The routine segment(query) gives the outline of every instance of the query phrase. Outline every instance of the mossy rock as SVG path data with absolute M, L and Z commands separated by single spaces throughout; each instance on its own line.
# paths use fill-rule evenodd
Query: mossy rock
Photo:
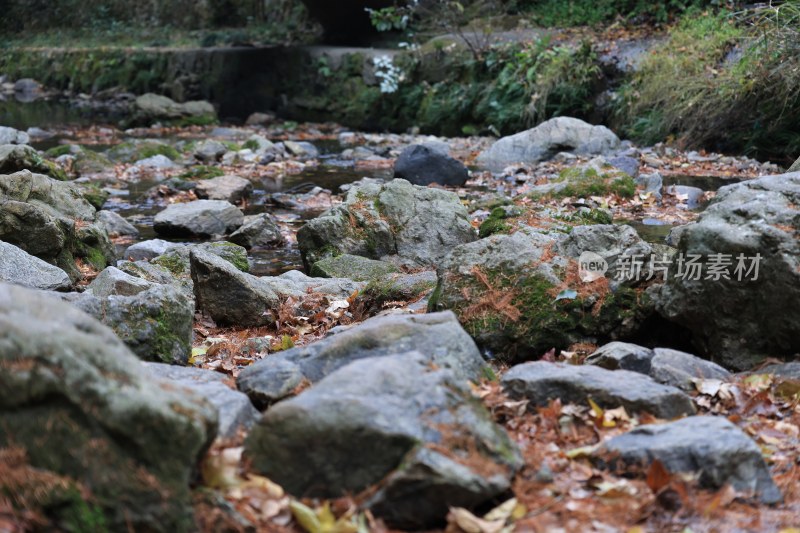
M 65 171 L 52 162 L 45 159 L 33 148 L 26 145 L 4 145 L 0 147 L 0 174 L 11 174 L 23 170 L 28 170 L 34 173 L 46 175 L 60 181 L 66 181 L 69 179 Z
M 563 170 L 555 183 L 565 183 L 565 185 L 552 192 L 552 196 L 561 198 L 570 197 L 587 198 L 593 196 L 606 196 L 612 194 L 625 198 L 632 198 L 636 191 L 636 185 L 634 179 L 626 173 L 608 168 L 604 168 L 599 171 L 592 166 L 581 168 L 572 168 Z
M 75 155 L 75 160 L 73 164 L 73 169 L 80 175 L 101 173 L 113 169 L 114 163 L 106 156 L 87 148 L 81 148 Z
M 134 140 L 121 143 L 108 150 L 106 156 L 113 161 L 127 163 L 131 163 L 157 155 L 163 155 L 172 160 L 180 159 L 181 155 L 176 149 L 170 145 L 160 141 L 152 140 Z
M 178 176 L 179 178 L 191 181 L 204 180 L 222 176 L 225 174 L 223 170 L 217 167 L 202 165 L 192 167 Z
M 100 186 L 94 183 L 79 183 L 76 184 L 79 188 L 83 197 L 97 210 L 101 210 L 106 201 L 110 195 L 107 191 L 103 190 Z
M 336 257 L 327 258 L 314 263 L 311 269 L 310 275 L 315 277 L 334 278 L 347 278 L 356 281 L 368 281 L 383 278 L 392 273 L 397 272 L 397 268 L 393 265 L 387 262 L 369 259 L 364 257 L 347 254 L 343 254 Z

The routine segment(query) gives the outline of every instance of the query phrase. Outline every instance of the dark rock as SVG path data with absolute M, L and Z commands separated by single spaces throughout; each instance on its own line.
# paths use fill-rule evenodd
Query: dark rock
M 579 366 L 538 361 L 521 364 L 511 368 L 502 378 L 503 390 L 513 398 L 530 400 L 530 406 L 545 406 L 550 401 L 558 398 L 564 403 L 587 405 L 589 397 L 603 408 L 615 408 L 622 406 L 630 413 L 646 412 L 661 418 L 670 419 L 695 413 L 694 405 L 689 397 L 676 388 L 659 384 L 650 378 L 639 373 L 622 370 L 611 371 L 592 366 Z
M 386 356 L 415 350 L 425 354 L 428 360 L 440 367 L 448 368 L 459 378 L 477 380 L 481 375 L 484 363 L 473 341 L 461 327 L 452 313 L 437 313 L 425 315 L 393 315 L 373 318 L 342 332 L 331 335 L 310 345 L 283 351 L 261 360 L 244 370 L 239 376 L 237 384 L 240 390 L 248 394 L 255 405 L 262 408 L 287 396 L 305 380 L 317 382 L 332 372 L 356 360 L 371 357 Z
M 98 222 L 106 231 L 111 236 L 131 236 L 135 237 L 139 235 L 139 231 L 131 224 L 121 216 L 115 212 L 102 210 L 97 213 L 97 218 Z
M 263 213 L 258 215 L 245 216 L 243 225 L 228 237 L 230 241 L 246 248 L 273 246 L 283 244 L 285 240 L 276 221 L 275 217 L 267 213 Z
M 442 153 L 437 147 L 433 147 L 426 144 L 408 146 L 400 155 L 395 164 L 394 173 L 394 178 L 404 179 L 415 185 L 426 186 L 433 183 L 443 185 L 459 187 L 464 185 L 469 178 L 469 173 L 466 167 L 459 161 L 449 156 L 446 152 Z
M 317 277 L 336 278 L 347 278 L 356 281 L 370 281 L 374 279 L 379 279 L 391 273 L 397 272 L 397 268 L 390 263 L 369 259 L 363 257 L 345 254 L 339 256 L 328 258 L 318 261 L 312 266 L 310 274 Z
M 278 296 L 266 282 L 259 278 L 238 270 L 235 266 L 214 254 L 201 249 L 192 249 L 190 255 L 191 277 L 193 281 L 197 308 L 206 312 L 220 325 L 233 325 L 241 327 L 252 327 L 265 325 L 273 322 L 274 318 L 268 311 L 276 308 L 279 302 Z
M 771 504 L 780 502 L 782 498 L 780 491 L 774 483 L 757 444 L 736 426 L 725 418 L 717 416 L 695 416 L 665 424 L 639 426 L 628 433 L 606 440 L 595 454 L 596 460 L 616 470 L 624 470 L 630 465 L 635 465 L 646 469 L 652 461 L 659 460 L 670 473 L 681 473 L 698 474 L 701 486 L 716 489 L 728 484 L 738 491 L 756 494 L 762 503 Z
M 0 174 L 12 174 L 20 171 L 27 170 L 34 173 L 46 175 L 60 181 L 66 181 L 68 178 L 64 170 L 53 163 L 45 159 L 32 147 L 25 145 L 20 145 L 9 144 L 0 146 Z
M 180 244 L 158 239 L 152 239 L 134 244 L 127 248 L 123 255 L 124 258 L 133 261 L 149 260 L 159 256 L 176 247 L 182 246 Z
M 512 475 L 522 465 L 519 453 L 504 431 L 494 423 L 485 408 L 472 397 L 467 384 L 448 370 L 430 368 L 430 358 L 415 352 L 405 354 L 363 359 L 341 368 L 295 398 L 283 401 L 270 409 L 252 430 L 245 443 L 245 452 L 255 471 L 262 473 L 296 496 L 335 497 L 358 492 L 382 481 L 366 505 L 393 527 L 420 529 L 442 523 L 450 507 L 476 507 L 509 490 Z

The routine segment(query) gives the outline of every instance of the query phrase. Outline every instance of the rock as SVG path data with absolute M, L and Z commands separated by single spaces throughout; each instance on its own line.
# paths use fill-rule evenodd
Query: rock
M 174 248 L 182 245 L 159 239 L 151 239 L 134 244 L 127 248 L 123 255 L 124 258 L 133 261 L 149 260 L 161 255 Z
M 97 212 L 97 220 L 99 225 L 106 230 L 109 236 L 129 236 L 136 237 L 139 235 L 139 231 L 131 224 L 121 216 L 113 211 L 102 210 Z
M 372 183 L 349 189 L 343 204 L 336 206 L 304 225 L 297 234 L 298 244 L 307 268 L 323 258 L 343 254 L 350 254 L 376 259 L 395 254 L 402 260 L 421 266 L 433 265 L 454 246 L 473 241 L 476 237 L 466 210 L 454 192 L 415 186 L 404 180 L 394 180 L 386 184 Z
M 75 257 L 83 258 L 100 270 L 115 260 L 114 248 L 104 230 L 95 223 L 95 208 L 86 201 L 77 186 L 27 171 L 21 171 L 10 175 L 0 175 L 0 239 L 63 269 L 74 282 L 82 276 L 75 265 Z
M 663 178 L 657 171 L 656 173 L 638 176 L 636 180 L 637 185 L 642 187 L 645 193 L 649 193 L 653 195 L 657 201 L 660 201 L 662 197 L 663 183 Z
M 24 170 L 28 170 L 34 173 L 43 174 L 55 179 L 65 182 L 68 178 L 64 170 L 60 168 L 56 165 L 46 160 L 32 147 L 25 145 L 15 145 L 10 144 L 0 146 L 0 174 L 12 174 Z
M 652 379 L 639 373 L 622 370 L 612 371 L 593 366 L 583 366 L 537 361 L 513 366 L 502 378 L 503 389 L 512 399 L 529 401 L 531 406 L 545 406 L 552 400 L 558 398 L 565 404 L 588 405 L 589 397 L 605 410 L 623 406 L 628 413 L 646 412 L 659 418 L 671 419 L 696 413 L 691 399 L 678 389 L 657 383 Z
M 96 278 L 90 283 L 87 289 L 91 291 L 93 295 L 99 298 L 105 298 L 113 295 L 124 296 L 134 296 L 153 287 L 153 284 L 145 280 L 128 274 L 114 267 L 108 267 L 98 274 Z
M 392 301 L 416 301 L 424 295 L 432 292 L 437 284 L 437 274 L 433 271 L 425 271 L 411 274 L 397 273 L 388 275 L 373 280 L 361 291 L 361 296 L 378 305 Z M 427 308 L 427 302 L 418 302 Z
M 355 292 L 360 290 L 367 284 L 346 278 L 316 278 L 310 277 L 299 271 L 289 271 L 275 277 L 266 277 L 260 278 L 266 283 L 282 298 L 302 298 L 312 293 L 326 295 L 335 299 L 347 299 Z
M 795 379 L 800 380 L 800 362 L 789 362 L 789 363 L 770 365 L 755 372 L 757 373 L 772 374 L 781 378 Z
M 631 464 L 645 469 L 655 460 L 660 461 L 669 472 L 699 475 L 700 486 L 718 489 L 728 484 L 738 491 L 757 495 L 761 503 L 774 504 L 783 500 L 780 491 L 774 483 L 757 444 L 736 426 L 722 416 L 694 416 L 673 422 L 640 426 L 625 434 L 606 440 L 594 454 L 596 462 L 616 470 L 626 470 Z
M 415 352 L 363 359 L 341 368 L 295 398 L 283 401 L 271 408 L 251 431 L 245 443 L 245 453 L 255 470 L 279 484 L 294 496 L 333 497 L 357 493 L 377 483 L 381 484 L 365 505 L 394 528 L 425 529 L 442 523 L 450 507 L 476 507 L 509 490 L 511 478 L 521 464 L 519 453 L 502 428 L 493 423 L 489 414 L 472 396 L 467 385 L 448 370 L 430 368 L 430 358 Z
M 251 126 L 263 126 L 267 125 L 275 120 L 275 115 L 269 113 L 255 112 L 248 116 L 246 121 L 246 125 Z
M 390 263 L 369 259 L 359 256 L 344 254 L 339 256 L 324 259 L 314 263 L 310 272 L 312 276 L 330 278 L 334 278 L 338 277 L 351 279 L 355 281 L 368 281 L 381 278 L 391 273 L 397 272 L 397 268 Z
M 12 145 L 10 144 L 27 145 L 30 141 L 30 136 L 25 132 L 20 131 L 10 127 L 0 126 L 0 145 Z
M 506 166 L 517 163 L 534 163 L 550 159 L 560 152 L 568 151 L 578 155 L 603 155 L 620 148 L 620 141 L 614 133 L 604 126 L 594 126 L 575 118 L 559 117 L 549 120 L 532 129 L 500 139 L 478 157 L 478 163 L 499 170 Z
M 553 348 L 560 350 L 580 342 L 596 343 L 632 335 L 653 312 L 650 300 L 628 284 L 608 279 L 616 272 L 610 267 L 604 272 L 593 272 L 584 282 L 578 262 L 582 254 L 589 252 L 604 264 L 616 265 L 620 257 L 650 252 L 650 248 L 630 227 L 610 225 L 576 226 L 569 234 L 523 226 L 510 235 L 496 234 L 478 241 L 456 247 L 438 265 L 439 284 L 430 299 L 430 309 L 451 309 L 458 315 L 463 326 L 486 353 L 517 361 L 534 359 Z
M 800 158 L 798 158 L 790 167 L 787 171 L 787 173 L 789 173 L 800 172 Z
M 700 254 L 704 267 L 699 280 L 690 275 L 678 276 L 678 263 L 673 262 L 666 282 L 656 299 L 657 310 L 667 318 L 689 329 L 700 352 L 725 366 L 740 370 L 749 369 L 768 357 L 785 358 L 800 352 L 800 338 L 797 334 L 797 325 L 800 321 L 800 268 L 800 241 L 796 238 L 800 229 L 800 172 L 765 177 L 720 188 L 713 202 L 700 216 L 696 223 L 683 227 L 679 234 L 678 252 L 685 260 Z M 729 279 L 708 275 L 712 254 L 721 261 L 722 271 Z M 754 268 L 758 265 L 757 280 Z
M 168 384 L 145 373 L 138 360 L 108 328 L 74 308 L 42 293 L 0 284 L 0 363 L 4 369 L 0 376 L 0 389 L 7 392 L 0 397 L 3 422 L 0 426 L 0 448 L 18 447 L 24 450 L 28 465 L 82 487 L 92 487 L 87 500 L 62 496 L 50 485 L 35 488 L 44 492 L 36 501 L 47 507 L 45 515 L 62 524 L 70 517 L 96 509 L 104 515 L 102 524 L 109 529 L 165 532 L 190 530 L 195 527 L 190 502 L 190 485 L 195 467 L 217 432 L 216 412 L 206 402 L 187 391 L 177 391 Z
M 277 152 L 278 149 L 276 145 L 263 136 L 257 134 L 253 134 L 245 141 L 244 146 L 246 148 L 250 148 L 254 153 L 261 154 L 272 153 Z
M 154 228 L 157 233 L 170 236 L 209 236 L 228 233 L 237 229 L 242 225 L 244 215 L 237 207 L 226 201 L 216 200 L 198 200 L 186 203 L 172 204 L 155 216 L 154 221 Z
M 176 288 L 170 285 L 150 284 L 149 288 L 137 292 L 137 278 L 130 276 L 132 280 L 111 282 L 98 286 L 98 295 L 92 291 L 64 294 L 60 297 L 110 327 L 127 346 L 142 360 L 186 365 L 191 352 L 192 330 L 194 307 L 191 301 Z
M 228 237 L 230 241 L 248 249 L 256 247 L 265 247 L 283 244 L 285 240 L 282 234 L 275 218 L 266 212 L 258 215 L 245 216 L 243 225 Z
M 215 255 L 223 259 L 231 264 L 240 271 L 245 272 L 249 272 L 249 264 L 246 250 L 242 247 L 226 241 L 220 241 L 217 242 L 181 245 L 170 249 L 162 255 L 152 260 L 152 263 L 165 267 L 174 275 L 188 275 L 190 271 L 190 254 L 192 250 L 198 249 Z
M 686 201 L 686 209 L 697 209 L 702 206 L 705 201 L 705 191 L 697 187 L 686 186 L 682 185 L 673 185 L 666 187 L 665 194 L 676 197 L 680 201 Z
M 172 169 L 179 168 L 179 165 L 174 162 L 168 157 L 162 154 L 157 154 L 134 162 L 134 166 L 147 169 Z
M 649 349 L 634 344 L 619 342 L 612 342 L 598 349 L 586 359 L 585 364 L 594 365 L 611 370 L 621 369 L 637 372 L 648 375 L 658 382 L 688 391 L 695 391 L 694 380 L 711 379 L 727 379 L 731 373 L 718 365 L 685 352 L 664 348 Z
M 33 79 L 27 78 L 18 79 L 14 84 L 14 96 L 17 101 L 23 103 L 29 103 L 38 100 L 42 95 L 42 88 L 40 83 Z
M 287 151 L 293 155 L 299 157 L 313 158 L 318 157 L 319 153 L 318 149 L 311 143 L 303 141 L 295 142 L 297 141 L 284 141 L 283 144 Z
M 453 313 L 436 313 L 424 315 L 391 315 L 372 318 L 359 325 L 329 336 L 310 345 L 279 352 L 261 360 L 243 370 L 237 381 L 238 389 L 246 393 L 257 407 L 263 408 L 290 395 L 294 389 L 306 380 L 315 383 L 336 370 L 356 360 L 371 357 L 382 357 L 410 351 L 419 351 L 425 354 L 429 362 L 439 367 L 446 368 L 463 380 L 476 380 L 480 378 L 485 364 L 474 342 L 460 326 Z
M 639 175 L 640 162 L 637 158 L 626 156 L 618 156 L 606 159 L 607 163 L 613 167 L 627 174 L 633 178 L 637 178 Z
M 234 438 L 240 428 L 249 429 L 254 425 L 260 415 L 246 396 L 225 384 L 227 376 L 220 373 L 205 369 L 168 365 L 161 363 L 144 363 L 145 367 L 154 378 L 160 379 L 189 390 L 196 396 L 204 399 L 217 409 L 219 424 L 218 436 L 224 438 Z
M 224 200 L 234 204 L 238 203 L 252 193 L 253 187 L 250 181 L 244 178 L 234 175 L 224 175 L 218 177 L 198 182 L 194 189 L 198 198 L 214 200 Z
M 175 102 L 168 97 L 147 93 L 136 98 L 132 110 L 133 124 L 149 125 L 157 122 L 174 125 L 209 124 L 217 121 L 216 112 L 212 104 L 204 101 L 193 101 L 180 104 Z
M 269 285 L 261 279 L 240 271 L 228 262 L 213 254 L 200 249 L 193 249 L 190 253 L 191 276 L 194 284 L 194 291 L 198 309 L 205 311 L 220 325 L 234 325 L 240 327 L 253 327 L 265 325 L 274 322 L 274 317 L 267 311 L 277 308 L 279 301 L 278 297 Z
M 171 160 L 178 159 L 181 155 L 173 146 L 159 139 L 134 139 L 119 144 L 110 149 L 106 154 L 107 157 L 116 162 L 131 163 L 149 158 L 156 155 L 162 155 Z
M 81 148 L 76 153 L 72 168 L 76 172 L 81 176 L 102 173 L 108 171 L 113 170 L 114 164 L 108 157 L 102 154 L 86 148 Z
M 219 161 L 224 154 L 229 150 L 225 145 L 218 141 L 208 139 L 202 141 L 196 145 L 193 155 L 197 159 L 202 162 L 214 162 Z
M 63 270 L 29 254 L 16 246 L 0 241 L 0 282 L 3 282 L 35 289 L 65 291 L 70 289 L 72 285 L 70 278 Z
M 459 161 L 449 156 L 445 150 L 444 154 L 438 146 L 431 146 L 425 143 L 407 147 L 400 155 L 395 164 L 394 173 L 394 178 L 404 179 L 415 185 L 427 186 L 432 183 L 443 185 L 459 187 L 464 185 L 469 178 L 469 173 L 466 167 Z

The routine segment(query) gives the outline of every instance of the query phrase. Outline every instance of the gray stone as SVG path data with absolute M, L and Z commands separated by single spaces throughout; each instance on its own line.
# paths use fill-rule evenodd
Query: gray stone
M 35 256 L 61 268 L 75 281 L 82 277 L 75 264 L 75 257 L 85 258 L 100 270 L 115 260 L 114 249 L 105 230 L 95 223 L 95 209 L 83 196 L 79 188 L 74 185 L 27 171 L 21 171 L 10 175 L 0 175 L 0 239 L 16 246 Z
M 10 127 L 0 126 L 0 145 L 16 144 L 25 145 L 29 144 L 30 138 L 28 134 Z
M 705 201 L 705 191 L 697 187 L 694 187 L 682 185 L 673 185 L 666 187 L 665 192 L 668 195 L 685 200 L 687 209 L 696 209 L 702 206 Z
M 604 126 L 594 126 L 577 119 L 566 117 L 559 117 L 547 121 L 532 129 L 510 136 L 501 138 L 479 156 L 478 163 L 497 170 L 514 163 L 534 163 L 549 159 L 561 152 L 571 152 L 577 155 L 604 155 L 619 148 L 621 142 L 614 133 Z
M 663 179 L 661 175 L 657 172 L 651 174 L 641 175 L 636 178 L 637 185 L 643 188 L 645 193 L 651 193 L 656 199 L 660 201 L 662 197 Z
M 70 278 L 63 270 L 36 257 L 13 245 L 0 241 L 0 282 L 4 282 L 35 289 L 64 291 L 70 289 L 72 285 Z
M 153 284 L 141 278 L 130 275 L 114 267 L 108 267 L 98 274 L 96 278 L 90 283 L 87 289 L 91 291 L 93 295 L 99 298 L 105 298 L 112 295 L 127 296 L 133 296 L 149 289 L 153 287 Z
M 695 344 L 701 353 L 726 366 L 745 371 L 768 357 L 785 358 L 800 352 L 800 337 L 797 326 L 800 322 L 800 268 L 800 240 L 796 237 L 800 231 L 800 172 L 760 178 L 721 188 L 712 204 L 701 214 L 697 222 L 681 229 L 677 252 L 685 257 L 696 254 L 703 256 L 706 267 L 698 280 L 691 276 L 677 276 L 677 263 L 671 266 L 667 281 L 656 298 L 657 308 L 665 317 L 682 325 L 692 331 Z M 730 279 L 715 279 L 707 275 L 709 254 L 726 254 L 732 265 L 726 270 Z M 745 275 L 759 253 L 758 279 L 753 279 L 755 272 Z M 736 271 L 739 255 L 744 259 L 744 270 Z
M 689 397 L 676 388 L 660 384 L 647 376 L 634 372 L 623 370 L 612 371 L 593 366 L 582 366 L 536 361 L 513 366 L 502 378 L 503 389 L 511 398 L 528 400 L 531 406 L 544 406 L 554 399 L 560 399 L 564 404 L 571 403 L 586 406 L 590 397 L 601 407 L 610 409 L 622 406 L 630 413 L 646 412 L 659 418 L 670 419 L 695 413 L 694 405 Z
M 400 273 L 390 274 L 370 282 L 362 291 L 362 295 L 377 304 L 393 301 L 401 301 L 418 300 L 421 296 L 431 293 L 436 287 L 438 278 L 435 271 L 424 271 L 410 274 Z M 427 307 L 427 302 L 419 302 Z
M 101 173 L 113 170 L 114 164 L 108 157 L 104 155 L 87 148 L 81 148 L 76 152 L 72 166 L 73 170 L 81 176 Z
M 450 507 L 476 507 L 509 490 L 511 478 L 522 462 L 515 446 L 480 403 L 475 401 L 464 381 L 448 370 L 431 368 L 429 357 L 411 351 L 405 354 L 361 359 L 341 368 L 295 398 L 283 401 L 271 408 L 251 431 L 245 443 L 245 452 L 255 471 L 263 474 L 296 496 L 335 497 L 355 493 L 383 481 L 366 505 L 393 527 L 420 529 L 442 523 Z
M 220 325 L 233 325 L 241 327 L 252 327 L 265 325 L 273 322 L 274 318 L 269 311 L 278 307 L 279 298 L 266 281 L 241 271 L 230 263 L 211 253 L 201 249 L 192 249 L 190 253 L 191 276 L 194 284 L 194 291 L 198 309 L 205 311 Z
M 139 231 L 136 228 L 120 215 L 112 211 L 102 210 L 97 212 L 97 220 L 99 225 L 105 229 L 109 236 L 130 236 L 135 237 L 139 235 Z
M 312 276 L 330 278 L 347 278 L 356 281 L 370 281 L 375 279 L 379 279 L 397 271 L 399 269 L 390 263 L 369 259 L 363 257 L 345 254 L 335 257 L 327 258 L 314 263 L 310 272 Z
M 101 294 L 98 296 L 89 291 L 82 293 L 51 293 L 70 303 L 110 327 L 125 344 L 142 360 L 185 365 L 191 353 L 192 329 L 194 314 L 194 307 L 191 301 L 178 289 L 170 285 L 162 285 L 154 284 L 147 289 L 132 295 L 124 295 L 125 292 L 135 292 L 133 282 L 127 284 L 118 282 L 98 289 Z M 104 297 L 103 290 L 111 291 L 110 295 Z M 114 294 L 115 290 L 123 294 Z
M 273 246 L 283 244 L 285 240 L 276 221 L 275 217 L 267 213 L 263 213 L 258 215 L 245 216 L 243 225 L 228 237 L 229 241 L 235 243 L 248 249 L 255 247 L 262 247 Z
M 440 147 L 424 143 L 407 147 L 400 155 L 395 164 L 394 171 L 394 178 L 404 179 L 415 185 L 427 186 L 433 183 L 443 185 L 461 187 L 469 178 L 469 173 L 466 167 L 459 161 L 449 156 L 445 150 L 444 154 Z
M 343 204 L 335 207 L 303 226 L 297 234 L 298 244 L 307 268 L 323 258 L 345 253 L 377 259 L 387 255 L 396 255 L 401 259 L 417 265 L 433 265 L 454 246 L 475 240 L 476 236 L 466 210 L 455 193 L 437 189 L 415 186 L 404 180 L 394 180 L 386 184 L 369 183 L 349 190 Z
M 649 349 L 634 344 L 619 342 L 612 342 L 600 348 L 587 358 L 585 363 L 612 370 L 620 369 L 632 371 L 648 375 L 660 383 L 689 391 L 695 391 L 694 380 L 711 379 L 726 379 L 731 375 L 728 371 L 716 364 L 685 352 L 664 348 Z
M 196 145 L 193 156 L 197 159 L 203 162 L 214 162 L 219 160 L 228 150 L 225 145 L 218 141 L 208 139 L 202 141 Z
M 607 158 L 606 162 L 613 167 L 627 174 L 633 178 L 637 178 L 639 175 L 640 162 L 637 158 L 626 156 L 617 156 L 615 157 Z
M 176 366 L 159 363 L 144 363 L 145 368 L 150 372 L 152 376 L 189 390 L 196 396 L 204 399 L 217 409 L 219 424 L 218 436 L 224 438 L 235 438 L 240 428 L 251 429 L 261 414 L 256 410 L 245 395 L 228 386 L 225 381 L 229 378 L 225 375 L 214 371 L 197 368 Z
M 191 235 L 208 236 L 223 234 L 234 231 L 242 225 L 244 217 L 243 213 L 235 206 L 226 201 L 216 200 L 198 200 L 186 203 L 172 204 L 155 216 L 154 221 L 154 230 L 160 234 L 174 236 L 187 236 Z
M 151 239 L 134 244 L 127 248 L 123 254 L 123 258 L 133 261 L 149 260 L 159 256 L 176 247 L 183 245 L 159 239 Z
M 97 508 L 104 516 L 107 529 L 165 532 L 190 530 L 195 527 L 190 500 L 190 485 L 197 464 L 217 432 L 217 417 L 212 406 L 187 391 L 177 391 L 167 383 L 146 374 L 137 359 L 112 331 L 80 311 L 41 292 L 0 284 L 0 389 L 4 391 L 0 398 L 3 422 L 0 426 L 0 447 L 22 447 L 31 466 L 72 480 L 91 489 L 90 509 Z M 65 518 L 87 512 L 84 500 L 55 500 L 46 515 Z
M 34 173 L 43 174 L 60 181 L 67 181 L 67 175 L 63 170 L 53 163 L 45 159 L 33 148 L 27 145 L 6 144 L 0 146 L 0 174 L 12 174 L 24 170 L 28 170 Z
M 800 380 L 800 362 L 789 362 L 789 363 L 770 365 L 755 372 L 758 373 L 772 374 L 781 378 L 795 379 Z
M 741 430 L 722 416 L 694 416 L 673 422 L 662 424 L 650 424 L 638 427 L 627 433 L 607 440 L 594 455 L 597 462 L 610 466 L 614 470 L 625 470 L 632 464 L 646 469 L 654 459 L 660 461 L 669 472 L 699 475 L 700 486 L 716 489 L 728 484 L 738 491 L 757 495 L 761 503 L 772 504 L 782 501 L 781 492 L 774 483 L 757 444 Z
M 157 154 L 140 160 L 135 161 L 134 164 L 137 167 L 151 169 L 170 169 L 179 168 L 179 165 L 166 156 L 161 154 Z
M 476 380 L 481 378 L 484 362 L 474 342 L 462 328 L 453 314 L 447 312 L 423 315 L 391 315 L 372 318 L 359 325 L 329 336 L 310 345 L 279 352 L 259 361 L 244 370 L 239 376 L 236 386 L 248 395 L 256 406 L 263 408 L 287 396 L 305 380 L 315 383 L 336 370 L 356 360 L 371 357 L 382 357 L 410 351 L 419 351 L 439 367 L 450 369 L 455 375 L 464 380 Z
M 367 284 L 346 278 L 318 278 L 310 277 L 299 271 L 292 270 L 275 277 L 266 277 L 260 278 L 266 283 L 282 298 L 292 297 L 297 298 L 302 298 L 312 293 L 327 295 L 339 299 L 346 299 L 355 292 L 360 290 Z
M 313 158 L 318 157 L 319 153 L 318 149 L 311 143 L 303 141 L 284 141 L 283 144 L 287 151 L 293 155 L 299 157 Z
M 253 189 L 252 183 L 248 180 L 239 176 L 233 175 L 224 175 L 210 179 L 199 181 L 194 188 L 198 198 L 214 200 L 224 200 L 234 204 L 239 202 L 250 195 Z

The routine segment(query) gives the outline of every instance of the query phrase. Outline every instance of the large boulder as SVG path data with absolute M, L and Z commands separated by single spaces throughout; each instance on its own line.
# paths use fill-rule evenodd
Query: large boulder
M 154 219 L 154 230 L 161 235 L 178 237 L 193 236 L 205 236 L 222 235 L 232 232 L 241 226 L 244 220 L 244 215 L 238 208 L 227 201 L 219 200 L 197 200 L 192 202 L 171 204 L 165 209 L 157 214 Z
M 368 183 L 349 189 L 344 202 L 303 226 L 296 235 L 306 268 L 324 258 L 347 253 L 377 259 L 387 256 L 395 256 L 408 263 L 418 265 L 433 265 L 454 246 L 475 240 L 476 236 L 464 207 L 455 193 L 437 189 L 415 186 L 404 180 L 394 180 L 386 184 Z
M 638 427 L 627 433 L 605 441 L 594 454 L 596 462 L 624 472 L 632 466 L 645 469 L 656 459 L 672 474 L 698 474 L 700 486 L 717 489 L 729 484 L 739 492 L 757 496 L 762 503 L 771 504 L 780 502 L 782 498 L 780 491 L 773 481 L 758 445 L 745 433 L 723 416 L 695 416 L 664 424 L 650 424 Z
M 695 344 L 703 354 L 726 366 L 741 370 L 747 369 L 769 357 L 787 358 L 800 352 L 800 338 L 797 325 L 800 321 L 800 255 L 800 172 L 769 176 L 721 188 L 712 204 L 700 216 L 697 223 L 683 227 L 678 242 L 678 259 L 683 258 L 686 263 L 695 257 L 703 267 L 699 274 L 691 272 L 679 261 L 672 263 L 666 283 L 657 298 L 657 308 L 665 317 L 686 327 L 693 333 Z
M 127 274 L 111 266 L 94 280 L 85 293 L 64 293 L 61 298 L 94 317 L 112 329 L 125 344 L 142 360 L 185 365 L 191 352 L 192 328 L 194 313 L 193 303 L 178 289 L 170 285 L 155 284 Z
M 394 166 L 394 178 L 406 180 L 415 185 L 427 186 L 433 183 L 450 186 L 463 186 L 469 178 L 469 173 L 466 167 L 459 161 L 449 156 L 446 150 L 442 149 L 438 144 L 430 144 L 424 143 L 407 147 L 399 156 Z
M 575 343 L 600 341 L 621 338 L 634 333 L 652 312 L 648 296 L 641 288 L 613 280 L 622 257 L 651 253 L 651 249 L 629 226 L 594 225 L 574 227 L 569 234 L 523 226 L 510 235 L 499 234 L 454 248 L 438 265 L 439 284 L 430 299 L 431 309 L 451 309 L 458 315 L 462 324 L 484 350 L 494 355 L 513 360 L 527 360 L 539 357 L 550 349 L 565 349 Z M 605 275 L 582 279 L 578 261 L 587 251 L 609 266 Z
M 241 327 L 250 327 L 263 326 L 275 320 L 269 311 L 278 307 L 279 299 L 268 283 L 257 277 L 238 270 L 235 266 L 216 255 L 201 249 L 192 249 L 190 253 L 190 265 L 195 297 L 198 309 L 205 311 L 220 325 L 233 325 Z
M 149 125 L 158 122 L 163 124 L 186 125 L 198 124 L 202 125 L 216 122 L 217 116 L 213 105 L 205 101 L 193 101 L 182 103 L 178 103 L 167 97 L 151 93 L 147 93 L 136 98 L 132 109 L 133 123 L 145 125 Z
M 646 412 L 660 418 L 669 419 L 696 414 L 691 398 L 676 388 L 660 384 L 648 377 L 638 373 L 622 370 L 611 371 L 598 367 L 536 361 L 513 366 L 502 378 L 503 389 L 511 398 L 530 401 L 530 407 L 545 406 L 554 399 L 560 399 L 562 403 L 588 405 L 589 398 L 601 407 L 610 409 L 622 406 L 630 413 Z
M 532 129 L 499 139 L 478 157 L 478 163 L 494 169 L 501 169 L 508 165 L 520 163 L 534 163 L 547 160 L 561 152 L 571 152 L 577 155 L 606 155 L 620 148 L 620 140 L 612 131 L 603 126 L 594 126 L 578 119 L 567 117 L 558 117 L 549 120 Z
M 68 179 L 64 170 L 53 163 L 45 159 L 32 147 L 25 145 L 14 145 L 10 144 L 0 146 L 0 174 L 10 174 L 24 170 L 28 170 L 35 173 L 43 174 L 63 182 Z
M 108 530 L 185 531 L 195 529 L 189 497 L 194 468 L 216 434 L 217 420 L 213 407 L 188 391 L 179 390 L 145 372 L 137 359 L 109 329 L 75 308 L 34 291 L 0 284 L 0 379 L 2 422 L 0 429 L 0 447 L 21 449 L 29 467 L 40 474 L 28 479 L 45 516 L 54 517 L 54 523 L 44 529 L 61 529 L 56 525 L 71 516 L 75 530 L 96 529 L 101 522 Z
M 73 281 L 81 277 L 75 263 L 75 257 L 83 258 L 99 270 L 115 260 L 114 249 L 104 229 L 96 223 L 96 209 L 84 198 L 77 186 L 27 171 L 21 171 L 10 175 L 0 175 L 0 239 L 16 246 L 35 256 L 59 267 L 68 273 Z
M 30 288 L 45 290 L 56 290 L 61 291 L 70 289 L 72 285 L 70 278 L 63 270 L 36 257 L 13 245 L 0 241 L 0 281 Z
M 341 368 L 295 398 L 283 401 L 268 410 L 249 435 L 245 443 L 245 452 L 255 471 L 262 473 L 294 495 L 331 498 L 356 493 L 381 482 L 365 505 L 394 528 L 423 529 L 442 523 L 450 507 L 476 507 L 509 490 L 512 476 L 521 465 L 520 454 L 503 429 L 495 424 L 486 410 L 471 394 L 468 385 L 449 370 L 431 367 L 430 358 L 416 352 L 363 359 Z
M 422 315 L 392 315 L 373 318 L 340 333 L 336 333 L 310 345 L 295 348 L 275 354 L 261 360 L 242 371 L 237 380 L 237 387 L 247 394 L 257 406 L 263 408 L 289 395 L 304 382 L 316 382 L 338 369 L 356 360 L 371 357 L 386 356 L 412 351 L 424 353 L 431 363 L 450 370 L 457 376 L 465 380 L 476 380 L 481 378 L 484 362 L 474 342 L 460 326 L 456 318 L 451 312 Z

